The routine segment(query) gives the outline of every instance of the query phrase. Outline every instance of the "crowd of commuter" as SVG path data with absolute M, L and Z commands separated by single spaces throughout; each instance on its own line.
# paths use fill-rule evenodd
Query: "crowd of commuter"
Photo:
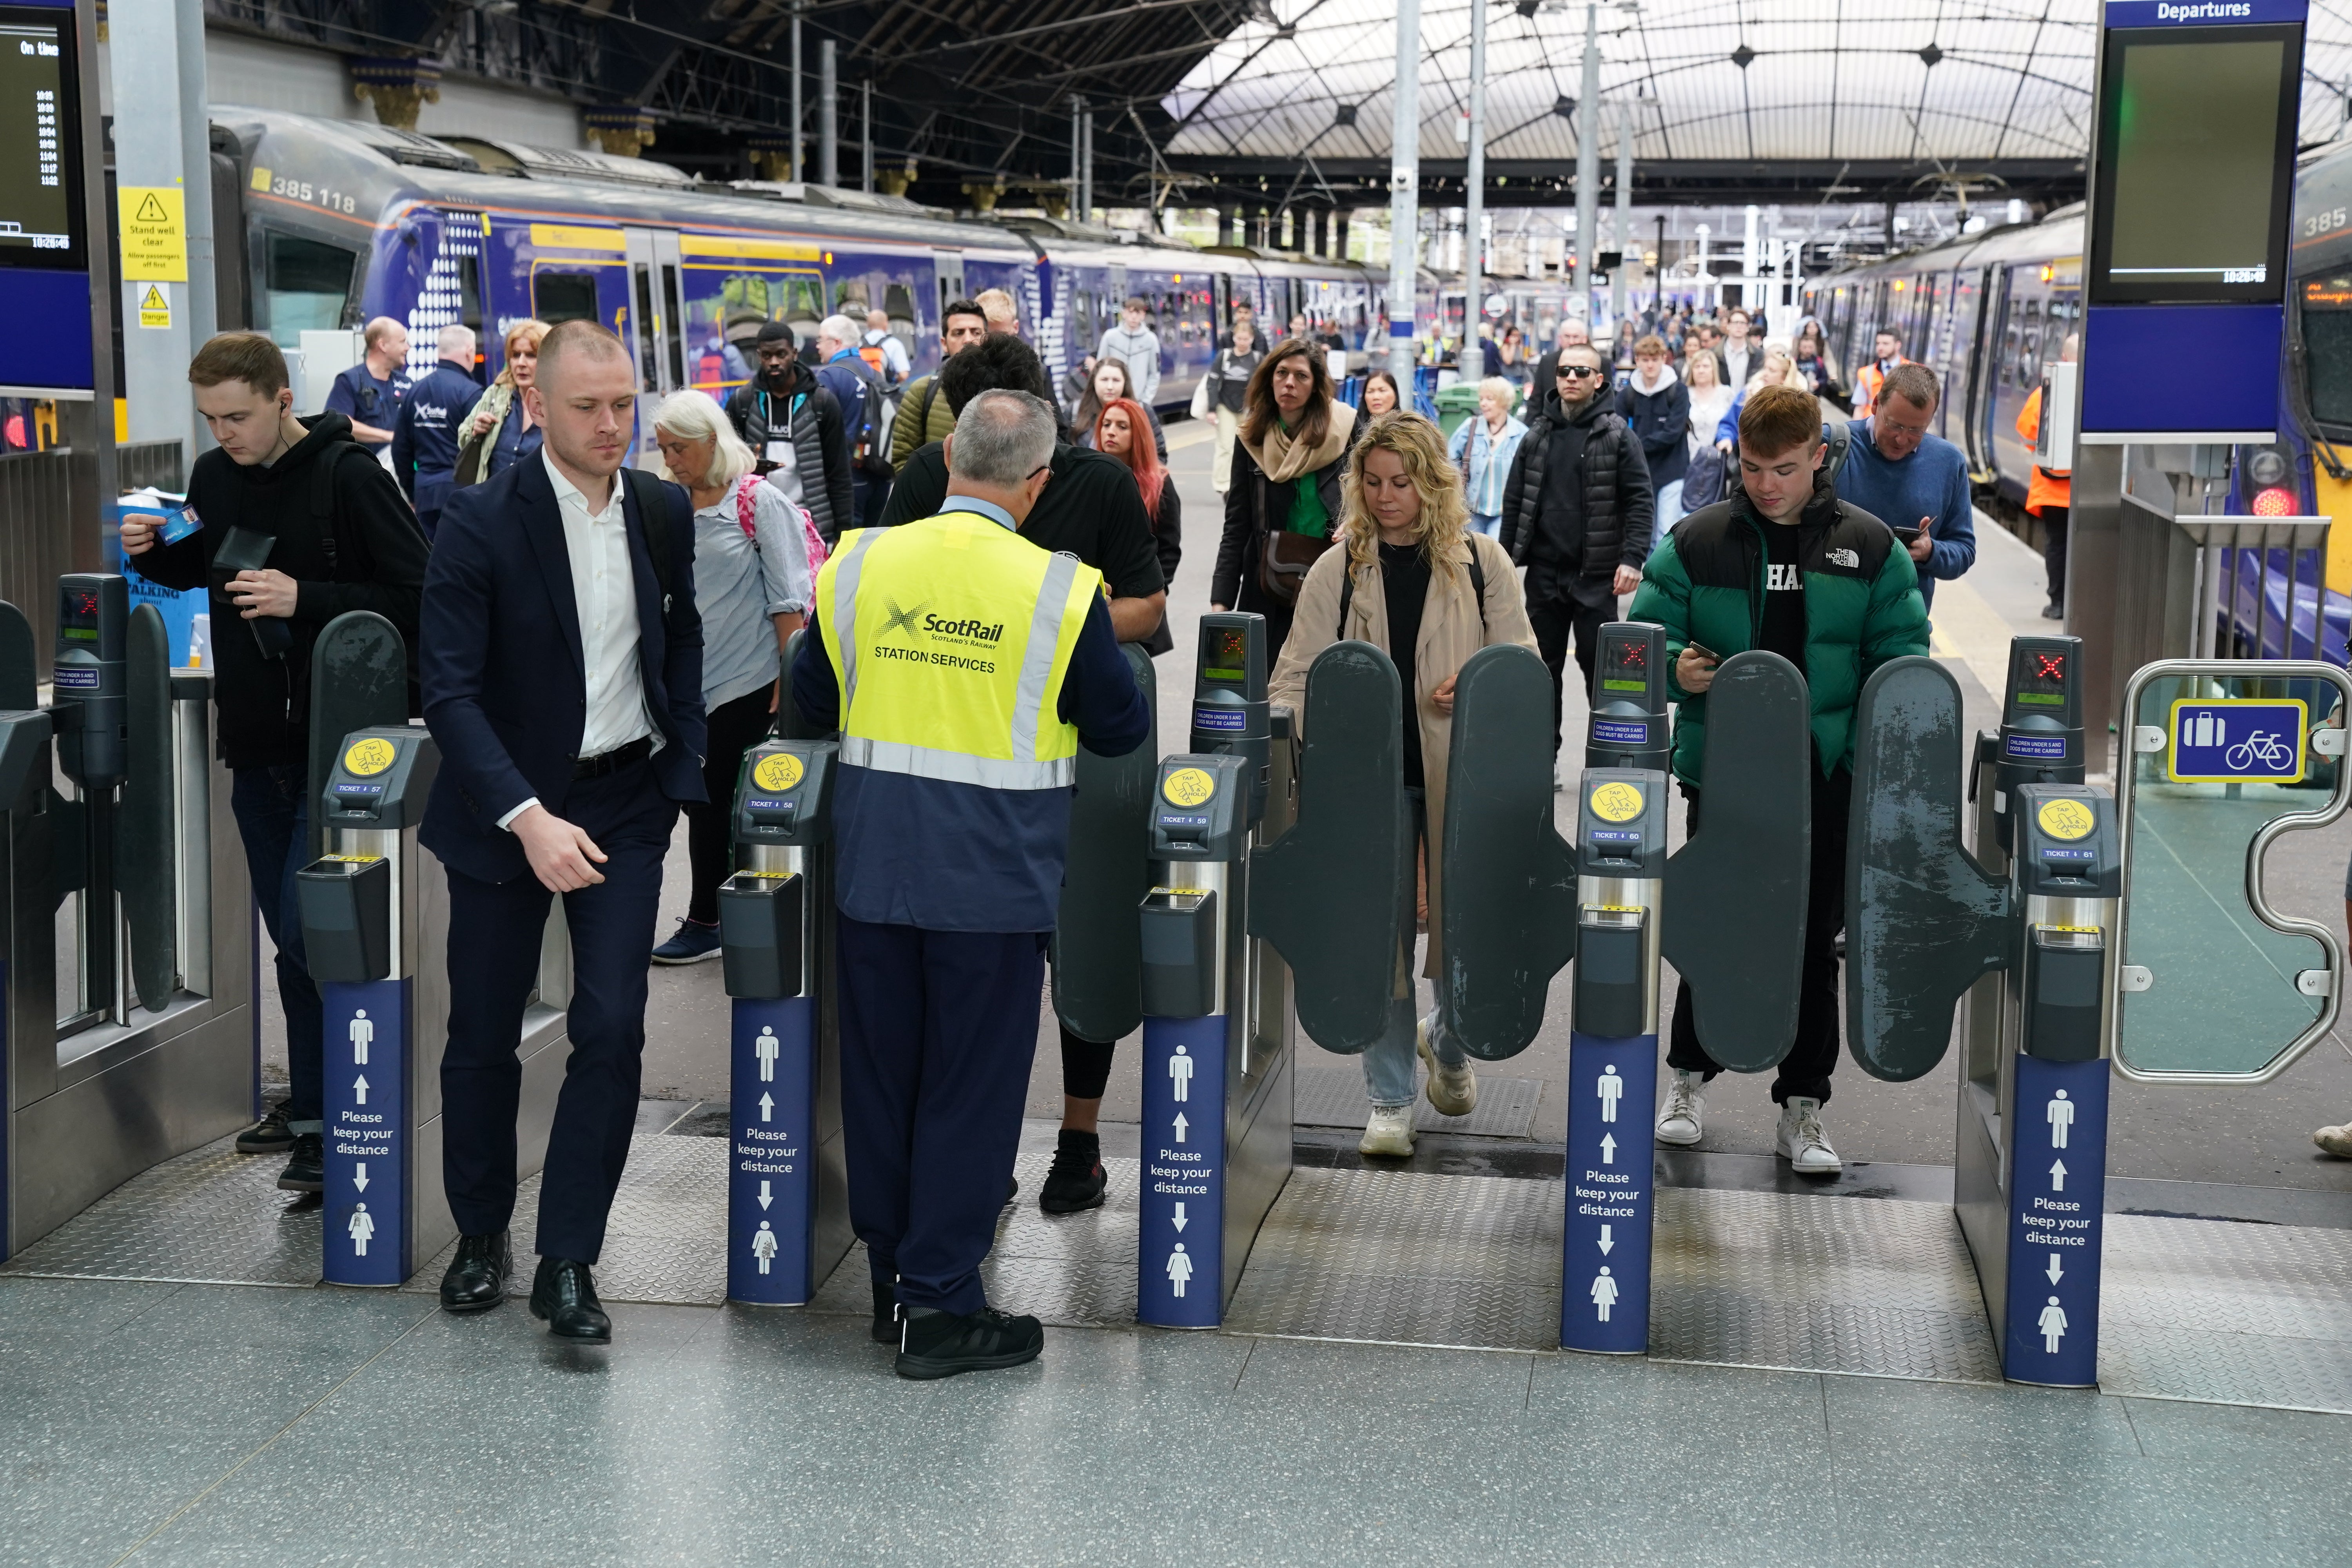
M 875 1328 L 912 1377 L 1013 1364 L 1038 1352 L 1038 1324 L 989 1310 L 978 1279 L 1011 1171 L 1078 746 L 1114 755 L 1140 742 L 1140 703 L 1118 644 L 1170 652 L 1167 598 L 1182 557 L 1181 500 L 1158 405 L 1162 351 L 1140 298 L 1057 389 L 1001 289 L 945 304 L 936 371 L 922 375 L 884 314 L 828 316 L 807 342 L 780 321 L 727 325 L 740 380 L 723 402 L 693 389 L 641 412 L 626 349 L 593 322 L 514 322 L 488 388 L 467 328 L 442 329 L 430 372 L 410 375 L 406 330 L 380 319 L 317 417 L 295 418 L 284 358 L 265 336 L 223 333 L 196 355 L 189 379 L 217 446 L 191 474 L 197 534 L 168 545 L 143 521 L 123 523 L 122 548 L 158 584 L 202 587 L 227 519 L 274 522 L 278 553 L 213 591 L 256 635 L 216 637 L 221 741 L 287 1016 L 291 1088 L 237 1147 L 289 1155 L 281 1187 L 320 1188 L 321 1022 L 292 897 L 310 805 L 300 685 L 310 641 L 335 613 L 376 609 L 417 649 L 418 710 L 445 751 L 425 837 L 451 875 L 451 1009 L 445 1178 L 464 1237 L 441 1293 L 453 1312 L 496 1307 L 512 1272 L 512 1047 L 549 899 L 563 896 L 575 937 L 574 1069 L 551 1147 L 530 1309 L 565 1338 L 609 1339 L 592 1275 L 626 1146 L 644 1038 L 645 966 L 714 957 L 735 775 L 784 706 L 840 734 L 840 984 L 853 1218 L 874 1267 Z M 1838 962 L 1855 698 L 1879 664 L 1925 650 L 1935 585 L 1969 572 L 1977 548 L 1966 460 L 1932 430 L 1942 387 L 1887 331 L 1848 380 L 1810 320 L 1791 341 L 1765 338 L 1747 312 L 1657 311 L 1601 347 L 1572 320 L 1539 354 L 1515 322 L 1481 335 L 1475 410 L 1445 437 L 1382 368 L 1336 384 L 1329 342 L 1302 317 L 1276 338 L 1243 305 L 1221 335 L 1192 413 L 1213 425 L 1211 481 L 1223 504 L 1208 601 L 1265 616 L 1273 700 L 1298 706 L 1314 657 L 1344 637 L 1386 648 L 1402 680 L 1404 784 L 1421 848 L 1388 1031 L 1364 1057 L 1367 1155 L 1410 1156 L 1417 1059 L 1437 1113 L 1467 1115 L 1479 1085 L 1439 1005 L 1412 982 L 1413 931 L 1427 932 L 1421 973 L 1437 974 L 1444 882 L 1427 835 L 1443 816 L 1455 676 L 1483 646 L 1528 647 L 1551 673 L 1556 786 L 1577 763 L 1563 731 L 1570 654 L 1589 690 L 1601 624 L 1624 616 L 1666 627 L 1677 781 L 1697 826 L 1707 691 L 1720 660 L 1753 647 L 1781 654 L 1807 678 L 1814 752 L 1811 886 L 1798 1040 L 1773 1082 L 1780 1152 L 1804 1174 L 1842 1168 L 1822 1121 L 1838 1050 Z M 862 616 L 949 590 L 1063 646 L 1032 752 L 1005 752 L 1012 687 L 957 688 L 916 664 L 849 665 Z M 1066 1215 L 1106 1200 L 1098 1121 L 1117 1048 L 1062 1028 L 1063 1121 L 1039 1205 Z M 1713 1061 L 1683 990 L 1674 1012 L 1659 1140 L 1698 1143 Z M 2063 613 L 2067 479 L 2035 470 L 2053 616 Z M 682 813 L 691 876 L 686 915 L 656 943 L 662 858 Z M 652 432 L 667 480 L 629 465 L 640 424 Z M 802 630 L 808 640 L 787 681 L 778 660 Z

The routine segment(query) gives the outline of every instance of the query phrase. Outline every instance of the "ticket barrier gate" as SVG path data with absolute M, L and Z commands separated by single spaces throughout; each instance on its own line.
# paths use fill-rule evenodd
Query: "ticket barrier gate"
M 838 743 L 833 740 L 770 739 L 747 752 L 734 798 L 732 834 L 737 869 L 719 891 L 723 980 L 731 1001 L 730 1042 L 731 1109 L 728 1224 L 729 1299 L 761 1305 L 805 1305 L 852 1247 L 842 1125 L 837 1004 L 833 986 L 835 930 L 831 809 Z
M 1955 1007 L 1968 993 L 1956 1150 L 1955 1208 L 1976 1265 L 2004 1376 L 2054 1387 L 2095 1384 L 2107 1106 L 2123 868 L 2116 804 L 2108 791 L 2081 783 L 2084 757 L 2077 638 L 2036 637 L 2013 642 L 2000 735 L 1981 739 L 1973 852 L 1961 835 L 1964 759 L 1958 681 L 1931 658 L 1899 658 L 1874 672 L 1859 700 L 1848 878 L 1847 1037 L 1863 1068 L 1885 1081 L 1912 1081 L 1936 1068 L 1954 1036 Z
M 1148 839 L 1159 768 L 1157 675 L 1149 655 L 1137 644 L 1121 646 L 1147 708 L 1149 725 L 1144 742 L 1123 757 L 1103 757 L 1081 748 L 1077 755 L 1065 879 L 1051 950 L 1053 997 L 1059 1023 L 1080 1039 L 1113 1043 L 1139 1029 L 1142 1020 L 1140 923 L 1133 915 L 1152 887 Z M 1284 1012 L 1282 997 L 1276 994 L 1276 1012 Z
M 0 987 L 5 988 L 5 1117 L 0 1122 L 0 1257 L 23 1249 L 141 1171 L 247 1125 L 258 1112 L 258 1048 L 247 872 L 229 805 L 229 776 L 211 742 L 210 673 L 172 669 L 167 632 L 152 606 L 131 612 L 123 577 L 80 573 L 59 578 L 52 705 L 39 707 L 34 634 L 20 610 L 0 604 Z
M 407 721 L 406 648 L 392 623 L 370 612 L 340 616 L 322 631 L 312 652 L 312 731 L 318 786 L 311 809 L 322 854 L 296 876 L 309 970 L 321 994 L 324 1039 L 323 1279 L 331 1285 L 398 1287 L 457 1235 L 444 1186 L 441 1066 L 447 1038 L 447 876 L 417 835 L 440 761 L 428 731 Z M 550 912 L 536 991 L 526 1008 L 519 1047 L 522 1080 L 518 1131 L 518 1177 L 541 1168 L 564 1068 L 571 962 L 561 900 Z
M 1267 705 L 1264 620 L 1255 615 L 1212 614 L 1202 618 L 1189 751 L 1160 763 L 1150 817 L 1150 889 L 1140 907 L 1143 1110 L 1138 1318 L 1161 1327 L 1213 1328 L 1221 1322 L 1258 1230 L 1291 1171 L 1294 1089 L 1293 1021 L 1326 1049 L 1359 1052 L 1381 1037 L 1395 990 L 1412 845 L 1402 791 L 1401 682 L 1386 654 L 1362 642 L 1339 642 L 1318 658 L 1307 679 L 1303 748 L 1288 710 Z
M 1663 627 L 1615 622 L 1602 627 L 1573 844 L 1554 827 L 1549 678 L 1538 658 L 1514 645 L 1484 648 L 1464 665 L 1458 682 L 1444 821 L 1444 998 L 1452 1029 L 1468 1053 L 1493 1061 L 1518 1054 L 1540 1028 L 1550 977 L 1574 963 L 1561 1336 L 1563 1349 L 1640 1354 L 1648 1342 L 1660 958 L 1670 961 L 1691 989 L 1700 1040 L 1724 1068 L 1754 1073 L 1778 1065 L 1796 1034 L 1807 888 L 1812 755 L 1803 679 L 1786 658 L 1757 649 L 1723 662 L 1706 696 L 1701 825 L 1679 852 L 1667 856 L 1667 649 Z

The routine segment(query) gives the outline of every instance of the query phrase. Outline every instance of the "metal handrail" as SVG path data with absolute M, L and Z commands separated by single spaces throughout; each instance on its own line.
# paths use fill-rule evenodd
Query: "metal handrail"
M 2264 1067 L 2251 1073 L 2144 1070 L 2128 1066 L 2121 1049 L 2121 989 L 2110 996 L 2108 1048 L 2115 1070 L 2128 1080 L 2147 1084 L 2247 1086 L 2265 1084 L 2279 1077 L 2332 1031 L 2341 1012 L 2346 969 L 2345 948 L 2330 927 L 2277 912 L 2264 898 L 2260 881 L 2263 859 L 2271 845 L 2284 833 L 2326 826 L 2352 807 L 2352 760 L 2338 746 L 2336 784 L 2328 805 L 2319 811 L 2285 813 L 2263 826 L 2249 845 L 2243 875 L 2247 902 L 2257 919 L 2275 932 L 2315 938 L 2325 957 L 2326 981 L 2319 1018 Z M 2343 711 L 2352 717 L 2352 674 L 2321 660 L 2158 660 L 2141 668 L 2126 684 L 2122 712 L 2123 752 L 2116 769 L 2118 852 L 2122 871 L 2116 934 L 2118 981 L 2129 963 L 2129 913 L 2131 906 L 2133 798 L 2137 789 L 2138 696 L 2156 680 L 2173 678 L 2228 678 L 2255 675 L 2263 679 L 2319 679 L 2336 688 Z

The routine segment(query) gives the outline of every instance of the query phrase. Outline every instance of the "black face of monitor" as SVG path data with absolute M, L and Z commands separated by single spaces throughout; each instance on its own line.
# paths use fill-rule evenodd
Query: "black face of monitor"
M 74 14 L 70 9 L 0 5 L 0 268 L 85 270 L 88 265 L 79 137 L 79 100 Z
M 2106 33 L 2101 63 L 2097 167 L 2085 283 L 2091 303 L 2275 303 L 2284 297 L 2303 47 L 2299 23 L 2228 26 L 2115 29 Z

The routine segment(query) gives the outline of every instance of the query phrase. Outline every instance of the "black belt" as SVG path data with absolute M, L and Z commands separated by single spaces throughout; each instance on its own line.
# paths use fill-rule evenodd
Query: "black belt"
M 617 748 L 593 756 L 573 759 L 572 779 L 576 782 L 594 779 L 611 774 L 647 759 L 652 752 L 652 737 L 642 737 Z

